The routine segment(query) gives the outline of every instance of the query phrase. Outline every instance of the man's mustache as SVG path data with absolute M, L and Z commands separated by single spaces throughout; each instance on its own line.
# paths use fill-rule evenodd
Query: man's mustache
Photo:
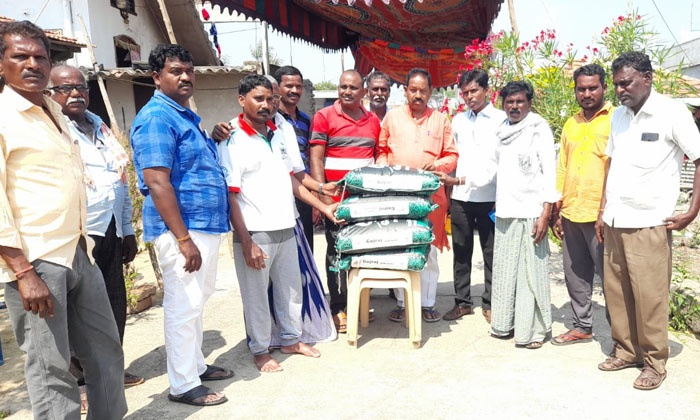
M 81 97 L 71 97 L 66 101 L 66 105 L 69 105 L 76 102 L 84 104 L 86 103 L 85 99 Z
M 263 115 L 268 116 L 270 115 L 270 111 L 268 110 L 260 110 L 262 111 L 258 111 L 257 114 L 262 116 Z
M 179 84 L 178 87 L 181 88 L 186 86 L 193 87 L 192 83 L 188 82 L 183 82 Z
M 290 97 L 300 97 L 300 95 L 295 93 L 289 92 L 291 93 L 289 93 L 285 96 Z
M 510 109 L 509 114 L 519 114 L 522 112 L 519 110 L 511 110 Z
M 415 99 L 411 102 L 416 103 L 425 102 L 422 99 L 418 98 L 416 99 Z
M 374 95 L 376 96 L 372 96 L 372 99 L 373 101 L 382 100 L 382 101 L 386 99 L 384 97 L 379 95 Z
M 27 71 L 22 72 L 22 78 L 34 77 L 41 78 L 41 79 L 45 78 L 45 75 L 40 72 L 38 72 L 30 70 L 25 70 Z

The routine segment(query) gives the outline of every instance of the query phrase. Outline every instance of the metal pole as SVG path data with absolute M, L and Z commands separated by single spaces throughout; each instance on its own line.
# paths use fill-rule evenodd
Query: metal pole
M 262 56 L 263 62 L 264 74 L 269 75 L 270 71 L 269 66 L 269 56 L 268 33 L 268 26 L 267 22 L 263 21 L 262 24 L 263 28 L 262 41 Z
M 83 18 L 79 13 L 78 18 L 80 21 L 83 32 L 95 74 L 97 77 L 97 82 L 109 117 L 111 124 L 111 128 L 116 137 L 121 139 L 122 133 L 118 124 L 109 98 L 104 80 L 101 76 L 99 66 L 96 59 L 93 48 L 92 43 Z

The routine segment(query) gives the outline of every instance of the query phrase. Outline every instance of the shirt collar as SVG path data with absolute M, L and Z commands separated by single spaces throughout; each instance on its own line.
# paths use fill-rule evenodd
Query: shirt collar
M 493 117 L 496 113 L 495 114 L 496 108 L 489 102 L 487 102 L 486 106 L 480 111 L 479 112 L 475 114 L 472 109 L 467 109 L 465 112 L 465 116 L 470 119 L 474 119 L 481 115 L 485 116 L 485 117 L 489 118 Z
M 333 106 L 338 115 L 343 116 L 348 119 L 353 120 L 343 112 L 341 104 L 339 99 L 338 99 L 334 102 Z M 362 117 L 358 120 L 355 122 L 359 122 L 369 117 L 369 111 L 366 110 L 363 105 L 360 105 L 360 109 L 361 109 L 363 113 Z
M 653 115 L 662 111 L 663 109 L 659 107 L 662 106 L 659 102 L 659 97 L 662 96 L 652 89 L 647 99 L 640 109 L 638 113 L 644 113 L 648 115 Z M 634 117 L 633 111 L 629 108 L 625 107 L 627 112 Z
M 594 116 L 590 121 L 595 120 L 598 116 L 606 114 L 608 114 L 613 110 L 614 106 L 610 102 L 606 101 L 601 108 L 601 109 L 598 110 Z M 576 114 L 576 118 L 580 121 L 585 122 L 587 121 L 584 114 L 583 110 L 581 110 Z
M 247 123 L 244 119 L 244 113 L 240 113 L 238 119 L 238 125 L 247 135 L 252 136 L 258 135 L 260 136 L 264 134 L 259 133 Z M 270 120 L 266 121 L 266 125 L 270 130 L 274 131 L 278 130 L 277 129 L 276 125 Z
M 155 90 L 154 94 L 154 98 L 161 101 L 170 106 L 180 113 L 184 113 L 188 115 L 198 124 L 202 120 L 199 116 L 191 110 L 180 105 L 171 98 L 164 94 L 159 90 Z

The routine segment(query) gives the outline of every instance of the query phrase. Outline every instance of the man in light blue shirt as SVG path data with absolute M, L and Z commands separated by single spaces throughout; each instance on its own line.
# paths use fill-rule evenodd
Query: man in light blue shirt
M 83 75 L 77 68 L 66 65 L 53 67 L 50 77 L 52 98 L 62 106 L 62 110 L 68 121 L 71 138 L 79 143 L 81 157 L 83 162 L 87 195 L 87 232 L 95 242 L 93 253 L 96 263 L 102 272 L 111 306 L 122 343 L 126 321 L 127 301 L 123 269 L 123 265 L 133 261 L 137 252 L 137 245 L 131 221 L 132 211 L 132 204 L 129 196 L 126 172 L 129 161 L 128 156 L 111 131 L 99 116 L 87 110 L 89 103 L 88 87 Z M 125 386 L 132 386 L 142 383 L 143 379 L 125 372 L 124 376 Z M 77 375 L 80 383 L 82 374 L 74 371 Z M 79 365 L 74 361 L 74 366 L 81 370 Z

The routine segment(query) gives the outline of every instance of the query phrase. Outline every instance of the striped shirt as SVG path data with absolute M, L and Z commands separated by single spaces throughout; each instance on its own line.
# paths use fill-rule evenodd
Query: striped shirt
M 326 181 L 334 182 L 342 179 L 348 171 L 374 163 L 374 155 L 375 147 L 381 129 L 379 120 L 377 116 L 363 108 L 363 115 L 357 122 L 343 113 L 339 99 L 334 104 L 323 109 L 314 115 L 309 144 L 326 144 L 324 165 Z
M 311 123 L 309 116 L 297 107 L 295 110 L 295 119 L 292 119 L 291 115 L 286 113 L 281 109 L 277 112 L 284 117 L 284 119 L 290 123 L 294 129 L 299 150 L 303 162 L 307 173 L 309 172 L 309 157 L 308 150 L 309 134 Z

